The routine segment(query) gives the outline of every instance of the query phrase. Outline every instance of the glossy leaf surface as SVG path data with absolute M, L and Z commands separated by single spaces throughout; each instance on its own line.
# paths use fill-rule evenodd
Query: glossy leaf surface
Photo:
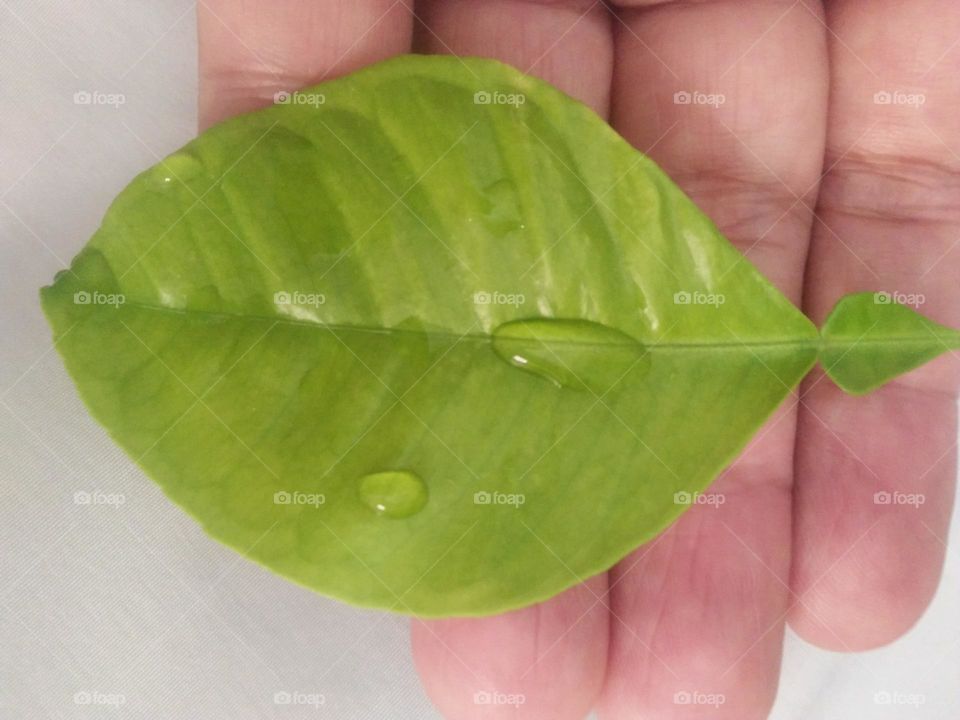
M 406 56 L 286 98 L 284 103 L 219 125 L 134 180 L 110 208 L 97 235 L 41 296 L 62 356 L 92 414 L 163 489 L 214 537 L 298 583 L 351 602 L 429 616 L 491 613 L 542 600 L 608 567 L 673 521 L 731 460 L 816 361 L 820 339 L 814 326 L 755 270 L 652 162 L 633 149 L 592 112 L 552 88 L 494 61 Z M 930 356 L 927 350 L 905 362 L 897 349 L 886 359 L 859 352 L 833 361 L 840 384 L 859 390 Z M 829 338 L 846 342 L 865 320 L 854 309 L 835 316 Z M 876 328 L 874 348 L 901 329 L 892 319 Z

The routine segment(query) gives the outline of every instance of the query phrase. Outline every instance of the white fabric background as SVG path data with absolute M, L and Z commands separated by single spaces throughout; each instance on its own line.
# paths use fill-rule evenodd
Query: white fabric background
M 196 50 L 193 5 L 187 0 L 102 0 L 77 4 L 55 0 L 0 0 L 0 268 L 0 390 L 7 408 L 0 407 L 0 543 L 0 718 L 200 718 L 207 720 L 261 718 L 437 718 L 419 685 L 411 660 L 406 619 L 354 609 L 304 590 L 243 559 L 211 540 L 124 456 L 85 412 L 55 352 L 38 305 L 37 293 L 94 232 L 109 202 L 134 174 L 195 134 Z M 953 544 L 938 596 L 916 629 L 889 648 L 853 656 L 818 651 L 789 635 L 775 720 L 826 718 L 947 720 L 960 717 L 960 550 Z M 275 691 L 324 694 L 321 709 L 274 705 Z M 122 493 L 120 508 L 74 505 L 75 491 Z M 123 93 L 126 103 L 120 107 L 74 104 L 74 92 Z M 122 708 L 75 703 L 77 692 L 123 694 Z M 876 704 L 878 691 L 923 695 L 921 707 Z

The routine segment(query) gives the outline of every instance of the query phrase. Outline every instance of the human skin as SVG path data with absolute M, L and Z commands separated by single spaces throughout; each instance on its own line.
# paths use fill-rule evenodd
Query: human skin
M 960 82 L 960 5 L 953 0 L 788 1 L 772 0 L 628 0 L 610 5 L 584 0 L 375 0 L 202 0 L 198 7 L 201 127 L 271 102 L 275 92 L 313 84 L 408 51 L 495 57 L 552 83 L 590 106 L 634 145 L 654 158 L 753 263 L 818 324 L 841 295 L 858 290 L 884 290 L 925 295 L 924 315 L 960 327 Z M 726 497 L 722 506 L 696 505 L 669 530 L 610 569 L 540 605 L 489 618 L 411 622 L 414 655 L 425 689 L 447 718 L 576 719 L 595 706 L 603 720 L 697 718 L 748 720 L 766 717 L 775 696 L 785 624 L 811 643 L 836 651 L 858 651 L 889 643 L 915 624 L 936 589 L 944 555 L 956 463 L 956 395 L 960 381 L 960 358 L 955 351 L 865 397 L 851 398 L 814 372 L 710 489 Z M 875 504 L 878 489 L 925 495 L 920 507 Z M 725 95 L 718 106 L 674 104 L 673 93 L 684 90 Z M 523 695 L 522 706 L 476 704 L 480 690 Z M 876 104 L 874 92 L 924 93 L 924 104 Z M 722 705 L 677 704 L 676 692 L 723 694 Z

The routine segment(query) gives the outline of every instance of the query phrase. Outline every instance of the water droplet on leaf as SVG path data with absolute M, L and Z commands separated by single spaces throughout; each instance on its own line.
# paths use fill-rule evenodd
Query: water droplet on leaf
M 628 374 L 646 370 L 651 361 L 646 349 L 640 342 L 617 329 L 587 320 L 537 318 L 506 322 L 493 331 L 493 349 L 500 358 L 512 366 L 539 376 L 552 382 L 555 386 L 576 389 L 588 389 L 598 394 L 604 394 Z
M 376 514 L 393 518 L 406 518 L 418 512 L 425 506 L 428 496 L 427 487 L 417 475 L 408 471 L 387 471 L 368 474 L 359 479 L 358 494 L 362 502 Z
M 166 157 L 156 168 L 158 172 L 156 179 L 157 184 L 161 186 L 172 186 L 187 182 L 196 177 L 202 172 L 203 166 L 200 160 L 190 153 L 181 151 Z

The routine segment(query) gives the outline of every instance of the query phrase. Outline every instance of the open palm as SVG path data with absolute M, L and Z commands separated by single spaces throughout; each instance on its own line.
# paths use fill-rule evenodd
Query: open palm
M 924 314 L 945 324 L 960 325 L 960 226 L 960 6 L 953 0 L 873 1 L 765 0 L 623 0 L 614 4 L 585 0 L 205 0 L 199 4 L 202 125 L 270 103 L 275 92 L 307 85 L 409 51 L 494 57 L 547 80 L 590 106 L 639 149 L 653 157 L 769 279 L 818 323 L 842 294 L 866 289 L 911 294 L 924 301 Z M 782 408 L 712 488 L 727 499 L 723 506 L 694 506 L 667 532 L 602 574 L 538 606 L 490 618 L 413 622 L 416 661 L 433 701 L 449 718 L 579 718 L 596 706 L 602 718 L 764 718 L 775 695 L 785 623 L 812 643 L 836 650 L 859 650 L 890 642 L 919 617 L 937 586 L 954 484 L 958 358 L 954 353 L 862 399 L 849 398 L 816 373 Z M 874 493 L 920 493 L 923 504 L 883 504 Z

